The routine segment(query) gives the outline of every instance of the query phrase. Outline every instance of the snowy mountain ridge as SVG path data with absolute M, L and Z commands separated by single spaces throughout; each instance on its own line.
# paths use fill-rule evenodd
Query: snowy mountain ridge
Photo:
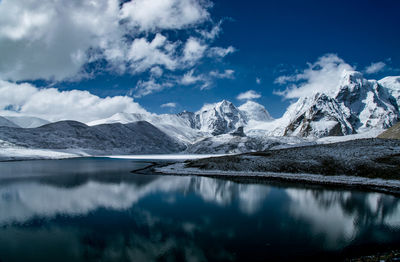
M 109 118 L 97 120 L 87 123 L 90 126 L 102 124 L 119 123 L 125 124 L 137 121 L 146 121 L 154 125 L 164 132 L 174 137 L 176 137 L 189 144 L 206 137 L 215 136 L 229 133 L 234 131 L 241 127 L 247 126 L 251 120 L 266 121 L 270 121 L 272 118 L 263 106 L 257 103 L 250 101 L 238 108 L 231 102 L 224 100 L 218 103 L 205 105 L 198 112 L 192 112 L 184 111 L 178 114 L 164 114 L 160 115 L 152 114 L 147 115 L 141 114 L 135 114 L 119 113 L 114 115 Z
M 124 123 L 141 120 L 146 120 L 172 136 L 176 136 L 190 144 L 200 140 L 198 139 L 231 133 L 243 126 L 245 135 L 253 137 L 290 136 L 317 138 L 328 136 L 340 136 L 363 133 L 372 130 L 381 130 L 389 128 L 399 120 L 400 88 L 400 77 L 386 77 L 379 81 L 366 79 L 359 71 L 344 71 L 337 87 L 323 93 L 315 93 L 309 96 L 300 97 L 296 102 L 290 105 L 284 115 L 278 119 L 273 119 L 263 106 L 253 101 L 249 101 L 238 107 L 226 100 L 212 104 L 207 104 L 196 112 L 184 112 L 174 115 L 157 115 L 126 118 Z M 114 116 L 108 119 L 96 121 L 88 124 L 108 123 L 121 121 Z M 177 134 L 178 130 L 183 132 Z
M 378 81 L 378 83 L 388 89 L 388 92 L 395 98 L 398 105 L 400 108 L 400 76 L 388 76 Z
M 97 125 L 91 127 L 76 121 L 61 121 L 52 123 L 36 128 L 28 128 L 0 127 L 0 141 L 4 141 L 8 143 L 5 147 L 11 146 L 25 148 L 48 149 L 52 150 L 75 149 L 91 154 L 128 154 L 173 153 L 182 152 L 187 147 L 180 141 L 167 135 L 156 127 L 145 121 L 141 121 L 125 124 L 118 123 Z
M 0 126 L 11 127 L 21 127 L 19 126 L 15 123 L 11 121 L 4 117 L 0 116 Z
M 399 121 L 400 77 L 387 77 L 378 81 L 365 79 L 361 73 L 354 71 L 345 71 L 337 87 L 327 92 L 316 92 L 309 96 L 302 97 L 292 104 L 281 118 L 273 119 L 263 106 L 253 101 L 249 101 L 238 107 L 226 100 L 217 103 L 204 105 L 198 112 L 183 111 L 177 114 L 153 114 L 117 113 L 108 118 L 96 120 L 85 124 L 72 121 L 64 121 L 45 125 L 38 128 L 31 128 L 44 124 L 45 120 L 21 116 L 10 118 L 0 116 L 0 138 L 4 146 L 16 145 L 28 148 L 69 149 L 88 149 L 85 151 L 130 153 L 137 152 L 148 153 L 163 152 L 210 153 L 235 153 L 265 150 L 273 148 L 303 144 L 318 143 L 319 138 L 346 136 L 355 138 L 364 134 L 369 138 L 371 133 L 376 135 Z
M 4 118 L 5 118 L 22 128 L 34 128 L 42 126 L 51 122 L 48 121 L 37 117 L 25 116 L 4 116 Z
M 330 94 L 318 93 L 313 96 L 300 98 L 296 103 L 292 104 L 284 115 L 281 120 L 285 127 L 280 134 L 285 136 L 290 135 L 308 137 L 339 136 L 365 132 L 372 129 L 387 129 L 399 120 L 399 108 L 393 96 L 389 93 L 388 89 L 375 80 L 368 80 L 363 77 L 361 73 L 348 71 L 344 76 L 337 89 Z

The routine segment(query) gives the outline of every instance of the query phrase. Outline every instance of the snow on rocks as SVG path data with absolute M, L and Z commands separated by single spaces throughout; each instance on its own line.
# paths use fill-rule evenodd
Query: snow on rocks
M 174 175 L 192 175 L 218 177 L 246 177 L 268 179 L 273 179 L 291 182 L 303 182 L 307 183 L 331 185 L 344 186 L 356 186 L 373 189 L 392 192 L 400 192 L 400 180 L 389 180 L 376 178 L 374 179 L 362 177 L 342 175 L 331 176 L 327 176 L 319 174 L 295 173 L 262 172 L 242 171 L 210 170 L 205 170 L 203 169 L 186 167 L 184 163 L 175 163 L 173 164 L 162 167 L 155 168 L 155 171 L 163 174 Z
M 398 189 L 400 185 L 400 141 L 376 139 L 362 139 L 344 142 L 297 147 L 253 153 L 195 160 L 159 168 L 156 170 L 163 173 L 210 175 L 251 176 L 270 178 L 278 178 L 286 180 L 294 180 L 334 184 L 345 184 L 383 187 L 387 184 Z

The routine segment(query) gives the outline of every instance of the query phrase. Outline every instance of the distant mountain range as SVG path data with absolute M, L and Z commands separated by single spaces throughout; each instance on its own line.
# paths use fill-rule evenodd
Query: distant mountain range
M 121 123 L 97 125 L 91 127 L 79 122 L 73 121 L 62 121 L 35 128 L 0 127 L 0 140 L 6 141 L 17 147 L 48 149 L 60 150 L 61 149 L 81 149 L 90 154 L 138 154 L 161 153 L 175 153 L 183 151 L 187 148 L 182 142 L 167 135 L 146 121 L 139 121 L 127 124 L 119 124 Z
M 177 114 L 137 114 L 119 113 L 105 119 L 101 119 L 84 124 L 73 121 L 64 121 L 53 123 L 38 118 L 25 116 L 8 116 L 0 117 L 0 140 L 16 145 L 32 148 L 62 149 L 67 148 L 81 148 L 98 152 L 125 153 L 171 153 L 184 151 L 194 153 L 217 153 L 263 150 L 285 143 L 304 142 L 303 138 L 310 140 L 328 136 L 341 136 L 364 133 L 373 130 L 381 130 L 389 128 L 399 121 L 400 89 L 400 77 L 387 77 L 378 81 L 365 79 L 361 73 L 354 71 L 346 71 L 336 89 L 326 93 L 315 93 L 310 96 L 301 98 L 289 106 L 285 114 L 280 119 L 273 119 L 263 106 L 250 100 L 239 107 L 228 101 L 224 100 L 218 103 L 205 105 L 197 112 L 184 112 Z

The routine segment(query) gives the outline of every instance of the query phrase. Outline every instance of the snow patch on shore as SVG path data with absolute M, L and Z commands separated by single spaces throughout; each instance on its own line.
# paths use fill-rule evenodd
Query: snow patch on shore
M 54 151 L 56 150 L 42 149 L 34 149 L 18 147 L 7 147 L 5 148 L 1 148 L 0 153 L 0 161 L 24 160 L 43 159 L 62 159 L 80 157 L 85 157 L 90 155 L 80 151 L 64 150 Z
M 156 154 L 152 155 L 115 155 L 101 156 L 99 157 L 104 157 L 116 159 L 123 159 L 142 160 L 184 160 L 201 159 L 205 158 L 214 157 L 226 156 L 228 154 Z
M 372 187 L 377 187 L 390 190 L 400 191 L 400 181 L 396 180 L 387 180 L 376 178 L 369 178 L 352 176 L 342 175 L 328 176 L 324 175 L 310 174 L 278 173 L 270 172 L 235 171 L 209 170 L 201 170 L 203 169 L 185 167 L 185 163 L 176 163 L 167 166 L 155 168 L 155 171 L 160 173 L 172 175 L 192 175 L 215 176 L 226 176 L 233 177 L 231 176 L 244 177 L 253 177 L 279 179 L 290 181 L 306 182 L 319 184 L 342 185 Z

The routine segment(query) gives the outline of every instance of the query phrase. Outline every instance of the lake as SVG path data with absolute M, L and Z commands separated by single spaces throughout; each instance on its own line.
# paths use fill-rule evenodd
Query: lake
M 336 260 L 400 247 L 400 198 L 387 194 L 337 188 L 270 182 L 261 183 L 253 180 L 228 180 L 189 176 L 164 176 L 149 174 L 135 174 L 130 171 L 145 167 L 149 164 L 143 161 L 100 158 L 81 158 L 64 160 L 43 160 L 0 163 L 0 261 L 225 261 L 253 261 L 307 259 L 312 260 Z

